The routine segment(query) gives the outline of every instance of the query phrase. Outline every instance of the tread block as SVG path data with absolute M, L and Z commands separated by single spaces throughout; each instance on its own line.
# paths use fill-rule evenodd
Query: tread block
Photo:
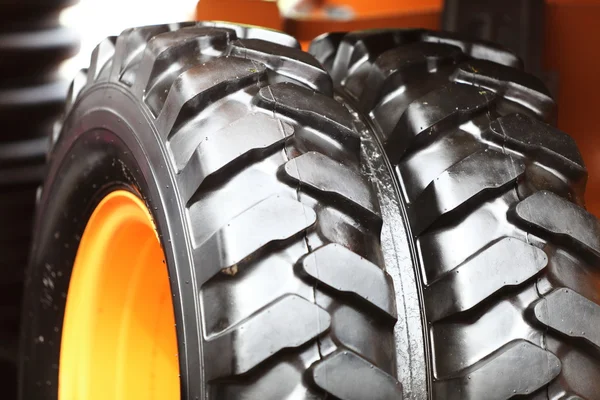
M 407 82 L 413 81 L 419 77 L 430 73 L 445 65 L 452 65 L 465 57 L 458 47 L 445 44 L 416 42 L 393 48 L 385 52 L 378 57 L 371 68 L 365 83 L 361 88 L 353 88 L 348 81 L 345 88 L 359 97 L 359 108 L 365 112 L 372 110 L 381 99 Z M 363 92 L 365 88 L 369 89 Z
M 184 28 L 177 31 L 163 33 L 155 36 L 148 42 L 136 74 L 136 82 L 131 90 L 139 96 L 144 96 L 146 102 L 154 114 L 158 115 L 163 105 L 170 87 L 180 73 L 192 67 L 210 60 L 214 55 L 224 51 L 230 40 L 236 37 L 232 31 L 209 28 Z M 212 56 L 205 54 L 212 52 Z
M 110 67 L 112 64 L 112 60 L 115 53 L 115 47 L 117 38 L 116 36 L 112 36 L 106 38 L 98 44 L 92 53 L 88 74 L 91 79 L 88 83 L 89 84 L 96 81 L 108 79 L 110 72 Z
M 360 137 L 354 129 L 352 116 L 341 104 L 332 98 L 290 83 L 280 83 L 261 88 L 255 100 L 259 106 L 292 119 L 303 126 L 311 128 L 319 135 L 317 139 L 336 150 L 349 151 L 353 154 L 358 154 L 360 150 Z
M 560 376 L 549 385 L 543 400 L 551 399 L 570 400 L 593 400 L 598 398 L 598 378 L 600 375 L 600 366 L 598 362 L 598 352 L 589 346 L 580 344 L 566 338 L 561 335 L 557 335 L 550 331 L 546 338 L 546 348 L 554 354 L 560 355 L 562 370 Z
M 193 250 L 194 263 L 198 266 L 197 275 L 199 287 L 220 271 L 233 275 L 237 272 L 238 264 L 246 260 L 267 245 L 286 240 L 303 232 L 316 222 L 316 214 L 312 209 L 291 198 L 274 195 L 260 202 L 237 216 Z
M 421 235 L 418 239 L 419 251 L 422 255 L 423 264 L 427 283 L 431 283 L 450 271 L 454 269 L 478 252 L 504 237 L 515 235 L 513 226 L 502 222 L 506 220 L 506 214 L 509 210 L 509 205 L 519 201 L 516 190 L 509 190 L 503 195 L 491 201 L 482 203 L 478 206 L 470 208 L 471 212 L 464 216 L 462 220 L 435 230 L 430 230 Z M 457 240 L 457 238 L 470 238 L 467 240 Z
M 261 63 L 281 75 L 295 80 L 309 87 L 310 89 L 318 91 L 328 96 L 333 96 L 333 84 L 329 75 L 313 56 L 299 49 L 286 46 L 262 40 L 254 39 L 246 39 L 244 40 L 238 40 L 230 43 L 228 50 L 229 55 L 253 60 Z
M 515 218 L 526 225 L 540 230 L 549 235 L 557 242 L 585 249 L 596 257 L 600 257 L 600 224 L 597 218 L 579 206 L 551 192 L 545 191 L 539 191 L 517 204 L 515 211 Z
M 504 238 L 479 253 L 452 271 L 444 275 L 424 290 L 424 297 L 428 320 L 433 322 L 457 313 L 471 309 L 504 287 L 519 285 L 534 276 L 546 266 L 548 258 L 542 250 L 515 238 Z
M 283 32 L 266 28 L 247 25 L 242 25 L 228 22 L 214 21 L 201 21 L 196 23 L 198 27 L 212 27 L 230 29 L 236 32 L 237 37 L 241 39 L 257 39 L 274 43 L 294 48 L 300 48 L 299 42 L 293 37 Z
M 312 377 L 317 386 L 333 396 L 341 400 L 362 400 L 366 399 L 395 400 L 404 398 L 401 384 L 393 377 L 354 353 L 348 351 L 334 353 L 316 364 L 312 370 Z
M 425 31 L 420 39 L 426 42 L 443 43 L 458 47 L 466 54 L 474 58 L 490 61 L 510 67 L 519 69 L 523 69 L 523 63 L 517 55 L 497 44 L 490 42 L 465 40 L 458 35 L 448 32 Z
M 575 141 L 572 137 L 556 128 L 532 118 L 519 114 L 511 114 L 499 118 L 490 124 L 490 128 L 482 133 L 483 137 L 526 155 L 545 165 L 562 172 L 566 172 L 568 176 L 574 176 L 581 179 L 587 174 L 583 160 Z
M 171 31 L 171 25 L 159 25 L 130 28 L 123 31 L 117 39 L 114 60 L 114 65 L 111 74 L 111 80 L 115 81 L 119 81 L 131 87 L 135 82 L 137 69 L 149 40 L 156 35 Z
M 560 360 L 552 353 L 524 340 L 518 340 L 504 346 L 495 354 L 476 369 L 465 371 L 463 375 L 455 378 L 434 382 L 434 399 L 445 400 L 463 400 L 468 399 L 505 400 L 517 395 L 528 395 L 552 381 L 560 373 L 561 367 Z
M 198 114 L 199 109 L 203 109 L 214 102 L 253 84 L 257 84 L 266 78 L 266 71 L 263 66 L 251 61 L 237 58 L 216 58 L 203 64 L 190 68 L 177 78 L 170 89 L 156 123 L 161 133 L 167 137 L 182 126 L 187 120 Z
M 459 65 L 459 66 L 453 77 L 453 81 L 474 85 L 497 93 L 505 98 L 523 106 L 529 109 L 545 121 L 552 121 L 555 117 L 555 103 L 547 89 L 541 80 L 534 76 L 522 71 L 492 62 L 483 60 L 473 60 Z
M 438 89 L 433 91 L 413 102 L 404 112 L 385 146 L 392 163 L 398 161 L 407 150 L 423 146 L 435 140 L 440 133 L 450 128 L 472 119 L 475 114 L 488 110 L 492 106 L 496 98 L 495 93 L 473 86 L 450 83 Z
M 326 70 L 330 72 L 333 66 L 333 63 L 339 47 L 343 39 L 347 34 L 347 32 L 332 32 L 328 33 L 325 33 L 312 40 L 309 47 L 308 52 L 313 55 Z
M 362 177 L 348 167 L 321 154 L 316 152 L 308 152 L 287 162 L 284 167 L 285 173 L 294 180 L 300 182 L 300 184 L 306 186 L 323 194 L 359 207 L 368 213 L 370 217 L 379 220 L 379 212 L 376 202 L 375 196 L 368 182 Z
M 378 29 L 376 30 L 370 30 L 354 32 L 345 35 L 339 47 L 331 72 L 334 83 L 344 85 L 343 80 L 348 77 L 351 70 L 353 75 L 362 75 L 364 80 L 367 76 L 369 67 L 376 59 L 379 55 L 388 50 L 401 44 L 418 41 L 422 31 L 418 29 Z M 364 64 L 360 69 L 359 64 Z M 357 74 L 359 68 L 361 71 Z
M 571 289 L 586 298 L 596 303 L 600 304 L 600 293 L 597 282 L 600 282 L 600 269 L 597 268 L 597 263 L 587 263 L 583 261 L 579 255 L 573 255 L 568 252 L 561 249 L 557 249 L 549 254 L 549 260 L 547 272 L 547 277 L 549 282 L 548 289 L 564 287 Z
M 434 223 L 436 219 L 456 209 L 468 201 L 472 201 L 488 192 L 503 188 L 515 182 L 525 171 L 525 165 L 519 160 L 508 155 L 489 149 L 483 149 L 467 157 L 450 167 L 441 175 L 429 184 L 408 210 L 414 235 L 419 235 Z
M 297 295 L 286 295 L 248 318 L 228 331 L 213 338 L 208 338 L 205 348 L 205 359 L 212 361 L 206 367 L 207 380 L 214 380 L 219 378 L 238 375 L 248 372 L 283 349 L 299 347 L 329 329 L 330 323 L 330 317 L 328 313 L 316 305 Z
M 560 288 L 545 296 L 533 306 L 535 320 L 563 334 L 568 336 L 585 340 L 600 350 L 600 332 L 597 327 L 600 326 L 600 306 L 570 289 L 564 288 Z
M 384 30 L 377 32 L 366 32 L 366 36 L 354 45 L 353 51 L 348 66 L 346 74 L 341 77 L 339 81 L 335 80 L 336 76 L 334 74 L 334 82 L 343 87 L 346 93 L 359 103 L 363 95 L 369 93 L 365 89 L 368 85 L 367 80 L 374 67 L 375 61 L 386 52 L 391 51 L 399 47 L 403 47 L 419 40 L 419 35 L 420 31 L 414 30 Z M 340 55 L 347 48 L 343 46 L 347 43 L 345 40 L 340 47 Z M 332 74 L 336 73 L 337 64 L 334 64 L 334 70 Z M 389 47 L 382 47 L 387 43 Z
M 416 152 L 405 158 L 398 166 L 407 194 L 408 200 L 412 203 L 433 180 L 453 165 L 470 155 L 486 147 L 486 145 L 473 135 L 459 128 L 454 128 L 443 135 L 435 142 L 422 151 Z
M 363 299 L 381 310 L 394 319 L 397 317 L 394 299 L 395 295 L 391 278 L 388 274 L 377 266 L 343 246 L 336 244 L 329 244 L 313 251 L 302 260 L 301 267 L 304 272 L 318 281 L 339 292 L 350 293 Z
M 65 114 L 69 112 L 83 88 L 86 86 L 88 79 L 88 69 L 83 69 L 79 70 L 76 74 L 69 87 L 66 99 L 65 110 Z
M 230 276 L 223 274 L 219 274 L 203 286 L 200 291 L 201 313 L 205 335 L 211 337 L 227 331 L 250 316 L 258 310 L 263 309 L 271 303 L 288 294 L 293 293 L 308 299 L 315 299 L 314 282 L 302 282 L 294 268 L 297 261 L 296 257 L 285 257 L 278 251 L 273 251 L 253 262 L 251 268 L 241 268 L 232 280 Z M 300 255 L 307 250 L 304 242 L 300 239 L 285 250 L 288 255 L 292 250 Z M 223 307 L 223 299 L 242 299 L 235 308 Z M 247 295 L 249 289 L 253 291 L 251 295 Z
M 394 375 L 396 371 L 395 346 L 393 327 L 397 320 L 389 317 L 370 307 L 366 308 L 349 298 L 331 292 L 328 294 L 323 291 L 323 285 L 317 283 L 315 296 L 317 304 L 329 312 L 332 320 L 331 327 L 328 338 L 321 341 L 321 354 L 330 354 L 333 350 L 329 341 L 333 342 L 338 349 L 352 351 L 368 361 L 376 367 L 389 374 Z M 377 338 L 371 340 L 365 338 Z
M 215 132 L 208 132 L 182 170 L 179 178 L 181 194 L 186 203 L 198 189 L 206 178 L 217 173 L 227 167 L 237 164 L 241 167 L 247 165 L 249 158 L 258 157 L 273 148 L 279 146 L 283 147 L 285 140 L 293 134 L 293 128 L 288 124 L 262 113 L 252 113 L 233 122 L 226 127 Z

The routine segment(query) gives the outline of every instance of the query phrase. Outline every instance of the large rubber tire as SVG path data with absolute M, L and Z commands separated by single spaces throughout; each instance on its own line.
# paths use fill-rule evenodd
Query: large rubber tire
M 313 42 L 310 52 L 326 66 L 347 103 L 356 108 L 383 144 L 401 191 L 401 201 L 410 233 L 424 323 L 430 383 L 429 391 L 434 399 L 505 399 L 515 396 L 538 399 L 600 399 L 600 268 L 600 226 L 597 219 L 585 210 L 583 199 L 587 173 L 573 138 L 555 128 L 556 106 L 547 89 L 538 79 L 523 72 L 519 58 L 492 44 L 463 41 L 451 35 L 419 30 L 383 30 L 322 36 Z M 410 398 L 427 398 L 423 393 L 410 392 L 410 379 L 399 378 Z
M 65 123 L 51 150 L 49 170 L 38 208 L 25 305 L 25 318 L 22 333 L 23 352 L 20 387 L 22 399 L 56 399 L 63 314 L 73 262 L 81 235 L 92 210 L 107 193 L 121 187 L 140 194 L 153 212 L 171 276 L 178 335 L 182 398 L 244 399 L 323 398 L 328 393 L 339 398 L 399 398 L 402 390 L 395 376 L 394 324 L 396 317 L 393 283 L 385 269 L 380 240 L 381 212 L 369 176 L 380 172 L 373 171 L 350 112 L 334 99 L 331 79 L 314 58 L 300 49 L 295 39 L 277 32 L 225 24 L 201 23 L 154 26 L 127 30 L 118 37 L 107 38 L 93 52 L 90 68 L 78 74 L 69 93 Z
M 540 121 L 554 122 L 553 102 L 541 83 L 518 70 L 519 60 L 510 53 L 484 43 L 469 43 L 431 32 L 390 30 L 323 36 L 310 49 L 332 77 L 290 37 L 275 32 L 223 24 L 201 23 L 137 28 L 101 43 L 94 53 L 89 71 L 82 71 L 72 86 L 65 124 L 53 147 L 49 174 L 41 196 L 27 292 L 21 384 L 23 399 L 56 398 L 62 319 L 70 272 L 81 233 L 94 205 L 109 191 L 124 187 L 142 194 L 153 212 L 166 255 L 175 301 L 183 398 L 248 399 L 427 399 L 598 398 L 598 296 L 597 262 L 600 249 L 597 221 L 582 208 L 585 169 L 571 138 Z

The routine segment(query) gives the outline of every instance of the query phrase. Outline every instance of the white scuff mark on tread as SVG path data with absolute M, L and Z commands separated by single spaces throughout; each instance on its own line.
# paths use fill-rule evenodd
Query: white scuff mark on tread
M 220 271 L 225 275 L 234 276 L 239 272 L 238 268 L 238 264 L 235 264 L 230 267 L 225 268 Z
M 43 271 L 42 280 L 43 287 L 41 295 L 40 302 L 44 308 L 48 308 L 52 306 L 53 302 L 53 291 L 55 287 L 54 280 L 53 280 L 56 276 L 52 265 L 48 263 L 44 263 L 45 271 Z
M 52 289 L 54 289 L 54 282 L 48 277 L 44 277 L 42 280 L 43 285 L 47 288 Z

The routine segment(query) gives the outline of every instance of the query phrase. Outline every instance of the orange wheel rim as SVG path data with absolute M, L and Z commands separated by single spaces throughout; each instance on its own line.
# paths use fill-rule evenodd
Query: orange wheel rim
M 179 363 L 177 355 L 177 343 L 171 290 L 164 256 L 151 215 L 142 201 L 130 192 L 120 190 L 108 194 L 95 209 L 84 231 L 74 265 L 68 291 L 61 343 L 59 374 L 59 400 L 151 399 L 170 400 L 180 399 Z

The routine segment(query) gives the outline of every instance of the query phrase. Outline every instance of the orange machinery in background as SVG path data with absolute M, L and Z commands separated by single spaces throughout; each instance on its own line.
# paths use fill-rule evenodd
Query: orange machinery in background
M 600 39 L 600 0 L 547 0 L 545 10 L 545 31 L 543 55 L 543 67 L 545 71 L 553 71 L 558 79 L 557 95 L 559 128 L 573 136 L 577 141 L 590 175 L 587 188 L 586 203 L 589 211 L 600 217 L 600 54 L 597 50 Z M 443 0 L 295 0 L 293 7 L 287 7 L 285 1 L 279 2 L 255 0 L 201 0 L 197 7 L 197 19 L 215 19 L 264 26 L 285 31 L 297 37 L 305 48 L 313 37 L 325 32 L 394 27 L 440 29 Z

